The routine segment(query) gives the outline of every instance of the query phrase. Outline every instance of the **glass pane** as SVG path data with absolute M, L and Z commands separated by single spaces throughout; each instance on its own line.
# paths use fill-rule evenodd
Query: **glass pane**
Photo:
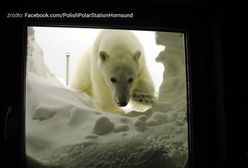
M 60 166 L 68 168 L 85 167 L 89 168 L 102 167 L 114 168 L 119 167 L 141 168 L 148 167 L 161 167 L 177 168 L 185 165 L 188 155 L 187 87 L 186 76 L 185 38 L 184 33 L 109 29 L 109 30 L 84 28 L 40 27 L 28 27 L 28 32 L 26 88 L 26 154 L 41 164 L 52 166 Z

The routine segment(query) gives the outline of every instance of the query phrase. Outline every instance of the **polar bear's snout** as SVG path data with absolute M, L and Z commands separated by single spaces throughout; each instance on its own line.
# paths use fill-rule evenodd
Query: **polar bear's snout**
M 115 102 L 119 107 L 123 107 L 127 105 L 129 101 L 130 98 L 129 93 L 129 88 L 127 87 L 119 87 L 121 88 L 117 88 L 114 94 L 114 98 Z
M 118 106 L 123 107 L 127 105 L 129 100 L 128 100 L 126 96 L 125 97 L 123 96 L 119 98 L 117 98 L 116 103 Z

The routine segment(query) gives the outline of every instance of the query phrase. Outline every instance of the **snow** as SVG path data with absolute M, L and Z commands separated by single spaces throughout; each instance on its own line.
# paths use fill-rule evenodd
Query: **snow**
M 66 87 L 49 70 L 43 60 L 43 53 L 35 39 L 35 33 L 32 28 L 28 28 L 28 36 L 27 74 L 26 81 L 26 154 L 48 167 L 53 167 L 60 166 L 66 168 L 74 168 L 78 167 L 87 168 L 95 168 L 140 167 L 167 167 L 171 168 L 184 166 L 185 161 L 188 156 L 188 131 L 186 116 L 187 106 L 184 43 L 183 35 L 178 33 L 157 33 L 157 43 L 166 46 L 166 49 L 160 53 L 156 59 L 165 65 L 164 79 L 159 91 L 158 101 L 154 104 L 152 108 L 144 112 L 140 112 L 132 111 L 124 115 L 120 115 L 99 111 L 94 106 L 93 100 L 88 95 Z

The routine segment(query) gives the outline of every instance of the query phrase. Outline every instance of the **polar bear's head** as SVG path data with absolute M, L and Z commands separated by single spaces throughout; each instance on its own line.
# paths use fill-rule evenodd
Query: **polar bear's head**
M 136 81 L 137 81 L 137 77 L 140 69 L 139 61 L 141 54 L 142 53 L 138 50 L 137 52 L 128 54 L 116 54 L 113 56 L 107 52 L 105 51 L 101 51 L 99 52 L 100 62 L 99 64 L 100 70 L 106 83 L 111 90 L 112 92 L 112 97 L 114 101 L 118 106 L 123 107 L 127 105 L 129 101 L 130 97 L 131 94 Z

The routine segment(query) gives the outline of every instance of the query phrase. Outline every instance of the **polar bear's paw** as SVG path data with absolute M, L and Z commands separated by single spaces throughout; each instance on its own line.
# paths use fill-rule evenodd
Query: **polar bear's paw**
M 154 101 L 154 96 L 147 93 L 143 91 L 139 90 L 134 90 L 132 94 L 132 98 L 133 100 L 142 104 L 149 104 L 149 105 L 153 103 Z

